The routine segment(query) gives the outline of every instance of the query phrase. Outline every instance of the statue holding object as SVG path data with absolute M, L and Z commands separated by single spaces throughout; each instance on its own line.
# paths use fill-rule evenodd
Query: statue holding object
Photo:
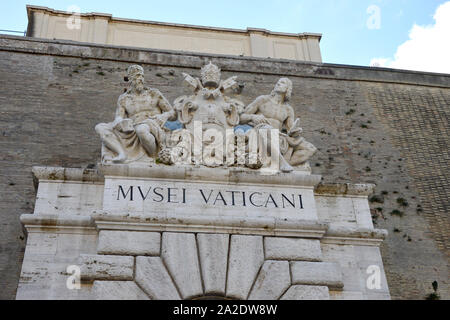
M 276 84 L 271 94 L 259 96 L 255 101 L 248 105 L 240 116 L 241 124 L 248 124 L 256 129 L 268 129 L 272 128 L 280 130 L 280 151 L 282 158 L 279 165 L 283 166 L 283 160 L 287 161 L 290 166 L 297 166 L 305 164 L 307 160 L 313 156 L 317 150 L 315 146 L 308 142 L 301 136 L 302 130 L 300 126 L 300 119 L 295 117 L 293 108 L 287 103 L 291 97 L 292 91 L 292 81 L 287 78 L 281 78 Z
M 130 88 L 123 94 L 119 98 L 114 122 L 98 124 L 95 129 L 100 136 L 103 142 L 102 155 L 102 162 L 106 163 L 110 162 L 117 163 L 129 163 L 141 160 L 148 160 L 155 157 L 164 146 L 166 133 L 164 127 L 167 120 L 176 120 L 176 113 L 170 104 L 158 90 L 150 88 L 144 87 L 144 71 L 142 67 L 137 65 L 132 65 L 128 70 L 128 77 L 130 82 Z

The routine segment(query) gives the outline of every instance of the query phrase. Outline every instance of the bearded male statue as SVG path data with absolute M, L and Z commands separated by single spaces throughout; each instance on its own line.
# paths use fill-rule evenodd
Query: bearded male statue
M 128 68 L 128 78 L 130 82 L 130 88 L 119 97 L 114 121 L 110 123 L 102 123 L 97 125 L 95 129 L 100 136 L 103 143 L 102 154 L 102 162 L 125 163 L 129 163 L 141 160 L 148 160 L 155 157 L 162 148 L 165 140 L 165 131 L 163 127 L 168 120 L 176 120 L 176 113 L 170 104 L 158 90 L 144 86 L 144 71 L 142 67 L 138 65 L 133 65 Z

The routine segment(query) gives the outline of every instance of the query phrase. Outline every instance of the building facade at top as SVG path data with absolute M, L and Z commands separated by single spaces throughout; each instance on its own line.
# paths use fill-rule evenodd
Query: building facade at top
M 296 60 L 316 62 L 322 62 L 319 43 L 322 34 L 304 33 L 297 34 L 274 32 L 265 29 L 249 28 L 245 30 L 205 27 L 179 24 L 155 22 L 116 18 L 109 14 L 97 13 L 80 14 L 75 16 L 71 13 L 35 6 L 27 6 L 29 23 L 27 33 L 31 37 L 50 39 L 61 39 L 109 45 L 195 52 L 217 54 Z M 68 23 L 72 23 L 72 27 L 67 27 Z
M 321 64 L 318 34 L 288 35 L 258 30 L 238 31 L 114 19 L 104 14 L 80 14 L 81 26 L 76 32 L 62 24 L 70 14 L 39 7 L 28 7 L 29 19 L 28 38 L 0 36 L 1 69 L 5 92 L 0 97 L 4 124 L 1 166 L 3 196 L 0 213 L 8 228 L 2 235 L 3 244 L 1 282 L 5 284 L 2 299 L 83 299 L 116 298 L 149 299 L 215 297 L 246 299 L 423 299 L 433 292 L 432 282 L 437 281 L 440 298 L 448 299 L 448 156 L 450 79 L 448 75 Z M 223 133 L 222 163 L 196 163 L 195 138 L 204 138 L 210 128 Z M 251 161 L 251 139 L 258 140 L 264 130 L 279 129 L 271 145 L 262 145 L 280 164 L 276 173 L 261 172 L 263 163 Z M 81 288 L 68 288 L 67 279 L 76 272 L 70 266 L 81 267 Z M 194 148 L 179 143 L 186 136 Z M 218 151 L 205 155 L 217 160 Z M 169 47 L 175 41 L 187 47 Z M 219 39 L 211 45 L 203 39 Z

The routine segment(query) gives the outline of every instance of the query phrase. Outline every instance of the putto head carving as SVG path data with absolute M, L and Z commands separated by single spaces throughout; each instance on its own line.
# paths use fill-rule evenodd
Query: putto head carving
M 293 86 L 292 81 L 288 78 L 280 78 L 276 85 L 275 86 L 273 91 L 271 92 L 274 94 L 285 94 L 285 101 L 289 101 L 291 97 L 292 93 Z
M 217 88 L 219 85 L 221 77 L 221 70 L 215 65 L 210 62 L 209 63 L 209 64 L 204 66 L 201 70 L 201 74 L 202 82 L 205 87 L 212 87 Z
M 132 80 L 138 76 L 143 76 L 144 74 L 144 70 L 141 66 L 137 65 L 133 65 L 129 67 L 127 72 L 128 74 L 129 79 Z

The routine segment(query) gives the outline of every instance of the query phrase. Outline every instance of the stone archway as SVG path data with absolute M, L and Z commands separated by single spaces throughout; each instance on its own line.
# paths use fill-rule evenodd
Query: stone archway
M 321 262 L 321 254 L 320 239 L 279 238 L 249 235 L 206 234 L 163 232 L 110 231 L 102 230 L 99 235 L 98 255 L 81 255 L 82 279 L 94 281 L 93 292 L 96 299 L 153 299 L 158 300 L 203 299 L 207 297 L 214 297 L 218 299 L 265 300 L 286 299 L 290 300 L 311 299 L 329 299 L 329 289 L 342 289 L 343 285 L 339 268 L 335 263 Z

